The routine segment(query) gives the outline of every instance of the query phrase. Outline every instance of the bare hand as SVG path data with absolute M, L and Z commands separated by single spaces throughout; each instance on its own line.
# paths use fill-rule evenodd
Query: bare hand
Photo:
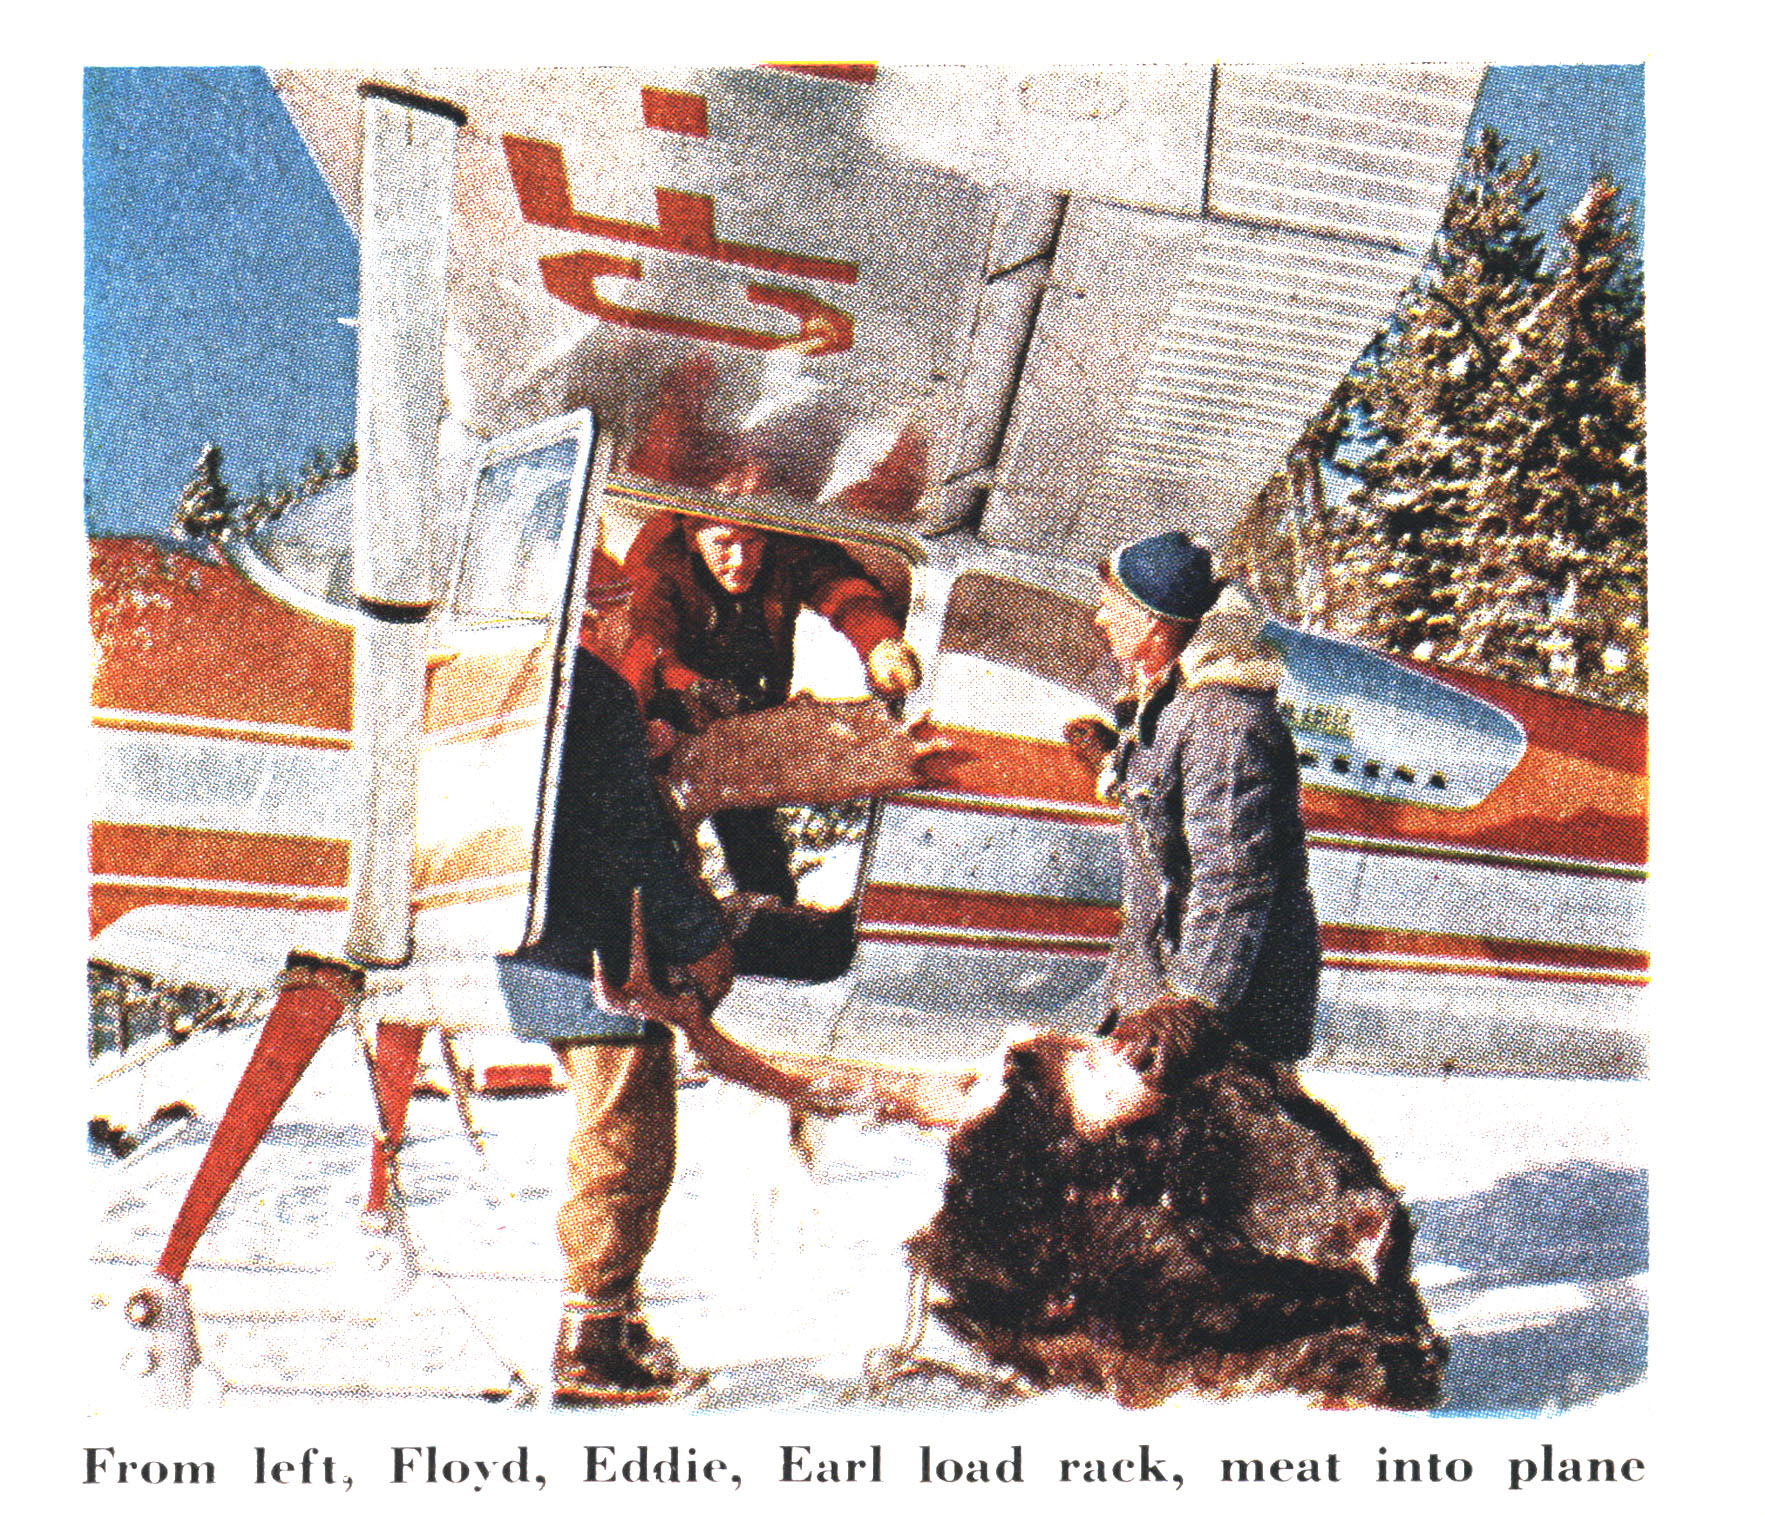
M 899 696 L 918 686 L 922 677 L 921 665 L 913 648 L 902 638 L 886 638 L 872 649 L 866 660 L 866 670 L 871 687 L 878 695 Z
M 740 713 L 744 708 L 741 693 L 730 680 L 715 678 L 699 678 L 683 691 L 678 691 L 688 720 L 694 730 L 701 731 L 718 719 Z
M 947 734 L 937 731 L 929 712 L 917 716 L 903 731 L 912 748 L 912 759 L 915 766 L 927 759 L 955 751 L 959 748 L 958 742 Z
M 728 992 L 733 981 L 734 967 L 733 952 L 727 940 L 686 968 L 692 978 L 674 991 L 661 991 L 653 982 L 649 967 L 647 935 L 642 916 L 641 890 L 633 888 L 631 900 L 631 935 L 629 969 L 626 984 L 616 987 L 607 982 L 598 962 L 592 985 L 597 1003 L 609 1011 L 629 1013 L 686 1033 L 707 1016 L 710 1006 Z

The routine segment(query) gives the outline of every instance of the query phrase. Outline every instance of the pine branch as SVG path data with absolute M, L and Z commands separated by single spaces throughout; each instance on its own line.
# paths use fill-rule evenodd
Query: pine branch
M 1490 377 L 1516 398 L 1520 395 L 1503 373 L 1501 361 L 1470 315 L 1436 288 L 1431 288 L 1424 294 L 1431 300 L 1444 308 L 1457 319 L 1467 336 L 1483 356 L 1490 368 Z

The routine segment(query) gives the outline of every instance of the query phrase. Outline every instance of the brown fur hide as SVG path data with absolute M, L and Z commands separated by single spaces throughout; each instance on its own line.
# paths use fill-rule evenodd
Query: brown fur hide
M 1215 1043 L 1149 1110 L 1102 1132 L 1074 1108 L 1080 1068 L 1095 1068 L 1099 1042 L 1044 1035 L 1010 1048 L 999 1100 L 954 1132 L 943 1207 L 909 1243 L 910 1256 L 944 1294 L 934 1311 L 951 1330 L 1040 1385 L 1073 1385 L 1107 1393 L 1126 1406 L 1152 1405 L 1185 1390 L 1219 1397 L 1287 1389 L 1323 1405 L 1425 1409 L 1437 1400 L 1446 1354 L 1411 1278 L 1412 1222 L 1365 1145 L 1285 1073 L 1236 1046 Z

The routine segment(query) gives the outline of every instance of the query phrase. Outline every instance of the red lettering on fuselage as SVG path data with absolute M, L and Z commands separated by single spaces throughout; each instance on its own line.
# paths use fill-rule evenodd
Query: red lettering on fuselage
M 523 218 L 534 225 L 591 234 L 617 242 L 808 279 L 852 285 L 859 274 L 855 264 L 726 241 L 717 234 L 713 198 L 701 194 L 656 187 L 657 221 L 655 227 L 587 214 L 576 209 L 560 145 L 504 134 L 505 153 Z M 806 292 L 758 283 L 747 284 L 748 301 L 784 311 L 800 320 L 797 333 L 779 334 L 617 304 L 599 293 L 595 284 L 601 277 L 642 278 L 640 261 L 593 251 L 543 256 L 540 263 L 545 288 L 564 302 L 607 321 L 648 331 L 753 349 L 772 350 L 789 345 L 808 355 L 838 353 L 853 345 L 852 316 Z M 645 122 L 697 136 L 698 117 L 681 104 L 703 98 L 645 90 Z
M 772 62 L 762 66 L 781 71 L 857 85 L 871 85 L 876 82 L 878 67 L 874 62 Z
M 854 327 L 850 316 L 807 293 L 750 282 L 746 289 L 749 301 L 787 311 L 801 321 L 797 335 L 780 335 L 615 304 L 598 293 L 594 282 L 603 275 L 639 279 L 643 270 L 639 261 L 589 251 L 541 258 L 540 265 L 545 289 L 575 308 L 612 322 L 648 331 L 760 350 L 772 350 L 793 343 L 806 355 L 834 353 L 851 348 Z
M 621 242 L 750 267 L 774 273 L 843 284 L 855 283 L 859 271 L 855 264 L 724 241 L 716 234 L 713 198 L 701 194 L 661 188 L 655 190 L 658 217 L 656 227 L 583 213 L 575 208 L 560 146 L 505 134 L 505 152 L 524 219 L 537 225 L 586 233 Z
M 703 138 L 708 137 L 708 106 L 704 95 L 645 86 L 641 88 L 641 101 L 645 127 Z

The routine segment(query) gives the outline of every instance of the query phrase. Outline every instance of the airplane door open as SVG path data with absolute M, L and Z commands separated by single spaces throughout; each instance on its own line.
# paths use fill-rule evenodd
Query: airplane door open
M 841 1014 L 837 1041 L 844 1049 L 898 1051 L 907 1032 L 913 1054 L 985 1054 L 1011 1023 L 1084 1029 L 1097 1022 L 1097 984 L 1118 923 L 1119 877 L 1116 812 L 1096 799 L 1095 782 L 1060 739 L 1063 723 L 1082 713 L 1105 713 L 1121 679 L 1090 619 L 1090 607 L 1026 582 L 972 568 L 956 575 L 950 588 L 941 639 L 927 687 L 916 699 L 958 747 L 939 768 L 940 786 L 887 797 L 882 807 L 859 916 L 860 979 L 852 1001 Z
M 574 631 L 581 618 L 582 576 L 596 532 L 602 468 L 592 416 L 582 411 L 498 439 L 483 450 L 467 492 L 447 605 L 429 656 L 419 783 L 414 895 L 420 945 L 429 950 L 487 953 L 512 951 L 537 934 L 543 922 L 546 859 Z

